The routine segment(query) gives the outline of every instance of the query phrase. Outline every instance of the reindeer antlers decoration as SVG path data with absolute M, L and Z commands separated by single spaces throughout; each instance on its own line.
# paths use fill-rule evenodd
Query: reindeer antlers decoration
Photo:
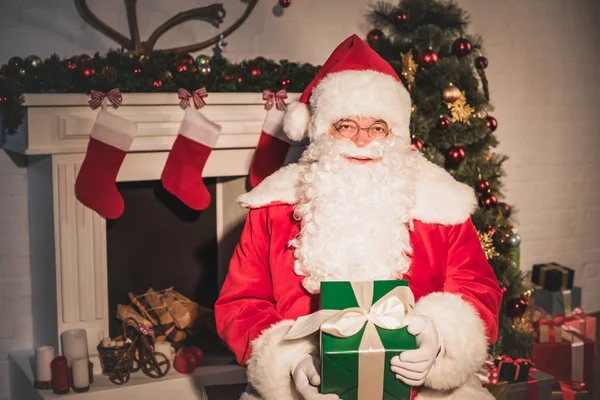
M 129 52 L 138 55 L 148 54 L 153 50 L 158 38 L 175 26 L 194 19 L 202 19 L 222 23 L 227 13 L 220 2 L 208 6 L 195 8 L 176 14 L 158 27 L 146 41 L 141 41 L 139 31 L 136 8 L 137 0 L 124 0 L 130 33 L 129 39 L 99 19 L 89 8 L 86 0 L 74 0 L 76 6 L 83 19 L 91 26 L 115 41 Z M 243 13 L 238 20 L 227 29 L 219 34 L 209 39 L 199 43 L 162 50 L 171 52 L 182 53 L 195 52 L 213 45 L 217 43 L 221 36 L 226 37 L 235 31 L 248 17 L 258 2 L 258 0 L 249 0 Z

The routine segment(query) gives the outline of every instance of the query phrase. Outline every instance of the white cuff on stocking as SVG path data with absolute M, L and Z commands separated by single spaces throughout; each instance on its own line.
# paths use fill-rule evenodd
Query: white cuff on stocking
M 137 130 L 137 124 L 117 115 L 104 110 L 100 110 L 90 133 L 91 137 L 99 141 L 126 152 L 130 149 L 133 140 Z
M 184 116 L 179 129 L 179 134 L 210 148 L 214 148 L 220 135 L 222 128 L 221 126 L 209 120 L 200 112 L 192 107 L 188 107 L 185 112 Z
M 283 130 L 283 119 L 285 112 L 277 109 L 273 106 L 267 113 L 262 129 L 263 132 L 269 135 L 289 144 L 293 142 L 286 136 Z

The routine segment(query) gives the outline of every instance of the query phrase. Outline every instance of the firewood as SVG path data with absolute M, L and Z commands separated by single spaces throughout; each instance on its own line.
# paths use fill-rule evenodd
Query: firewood
M 161 325 L 173 323 L 173 319 L 168 311 L 166 306 L 163 302 L 161 296 L 157 293 L 151 288 L 147 292 L 145 297 L 146 301 L 151 305 L 152 310 L 158 317 Z
M 117 318 L 123 321 L 127 321 L 130 318 L 134 320 L 138 324 L 142 323 L 150 327 L 154 326 L 151 322 L 144 318 L 131 307 L 119 304 L 117 307 Z
M 152 322 L 152 326 L 157 325 L 158 325 L 158 321 L 155 317 L 151 315 L 143 304 L 134 296 L 132 292 L 129 292 L 129 298 L 131 299 L 132 303 L 136 305 L 142 315 L 146 318 Z
M 176 328 L 170 336 L 172 342 L 179 342 L 185 340 L 185 339 L 187 336 L 186 332 L 182 330 Z

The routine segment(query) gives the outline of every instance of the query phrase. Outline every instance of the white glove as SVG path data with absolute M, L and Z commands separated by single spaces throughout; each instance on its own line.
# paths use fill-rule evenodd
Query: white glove
M 320 374 L 319 376 L 320 363 L 319 359 L 311 355 L 306 355 L 305 357 L 292 365 L 291 372 L 295 387 L 298 393 L 305 400 L 339 400 L 338 396 L 334 394 L 321 394 L 317 391 L 320 384 Z
M 415 316 L 409 323 L 407 328 L 408 332 L 416 336 L 416 340 L 418 345 L 418 349 L 404 351 L 391 359 L 391 370 L 396 374 L 396 378 L 411 386 L 418 386 L 422 385 L 428 373 L 434 364 L 437 357 L 441 350 L 441 338 L 433 320 L 426 316 Z

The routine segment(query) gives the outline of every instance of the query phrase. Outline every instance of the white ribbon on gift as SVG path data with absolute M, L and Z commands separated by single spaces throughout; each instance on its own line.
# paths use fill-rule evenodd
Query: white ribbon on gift
M 414 296 L 411 290 L 406 286 L 400 286 L 393 289 L 373 304 L 373 282 L 350 282 L 359 306 L 341 310 L 321 310 L 307 316 L 299 317 L 284 337 L 285 340 L 300 339 L 320 330 L 331 335 L 342 338 L 353 336 L 366 326 L 358 351 L 358 396 L 359 400 L 381 399 L 383 395 L 383 389 L 385 364 L 385 350 L 375 326 L 391 330 L 399 329 L 407 325 L 414 312 Z
M 577 336 L 572 333 L 580 334 L 581 332 L 574 327 L 563 325 L 562 328 L 562 338 L 572 343 L 571 344 L 571 381 L 584 382 L 584 359 L 585 355 L 584 350 L 584 342 Z

